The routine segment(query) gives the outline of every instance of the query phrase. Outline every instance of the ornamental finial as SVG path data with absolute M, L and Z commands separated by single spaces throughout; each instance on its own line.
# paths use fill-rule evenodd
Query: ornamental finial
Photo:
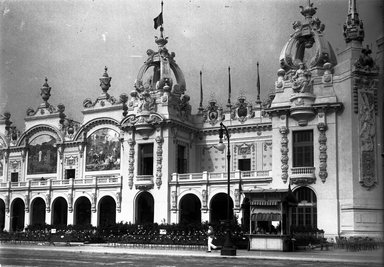
M 349 0 L 348 5 L 348 13 L 346 22 L 343 27 L 343 32 L 346 43 L 348 43 L 352 41 L 353 40 L 363 42 L 365 34 L 363 26 L 363 22 L 359 19 L 359 17 L 356 6 L 356 0 Z
M 50 95 L 51 88 L 48 84 L 48 79 L 49 78 L 45 77 L 45 81 L 41 89 L 41 93 L 39 94 L 43 97 L 42 98 L 46 105 L 48 100 L 50 98 L 51 94 Z

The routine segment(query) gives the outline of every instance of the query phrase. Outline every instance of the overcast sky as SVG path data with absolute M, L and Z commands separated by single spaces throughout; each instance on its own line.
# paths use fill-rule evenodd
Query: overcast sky
M 66 115 L 78 121 L 82 120 L 82 101 L 90 97 L 93 101 L 100 95 L 99 78 L 103 75 L 105 65 L 112 79 L 109 93 L 117 98 L 120 94 L 132 91 L 135 78 L 146 57 L 146 49 L 158 49 L 153 37 L 160 34 L 153 27 L 153 20 L 160 12 L 160 0 L 142 0 L 138 1 L 116 0 L 9 0 L 0 2 L 0 65 L 0 115 L 7 111 L 11 112 L 11 119 L 21 131 L 24 126 L 23 119 L 29 106 L 35 110 L 42 101 L 40 91 L 46 76 L 52 89 L 49 102 L 56 107 L 60 102 L 66 106 Z M 308 0 L 164 0 L 164 35 L 169 37 L 167 47 L 169 51 L 176 53 L 176 61 L 184 73 L 187 86 L 187 94 L 191 95 L 192 112 L 196 113 L 199 100 L 199 71 L 203 70 L 204 107 L 212 95 L 222 104 L 226 103 L 228 83 L 227 68 L 231 66 L 232 91 L 233 103 L 241 93 L 254 103 L 256 99 L 256 61 L 260 63 L 260 72 L 262 99 L 273 86 L 279 66 L 279 53 L 293 32 L 292 23 L 296 20 L 305 21 L 299 10 L 300 5 L 307 6 Z M 342 30 L 348 12 L 348 0 L 311 0 L 317 8 L 317 16 L 326 25 L 324 33 L 337 54 L 345 48 Z M 360 17 L 363 21 L 366 36 L 365 43 L 374 46 L 373 51 L 376 52 L 375 44 L 378 37 L 383 35 L 383 0 L 357 0 L 357 6 Z

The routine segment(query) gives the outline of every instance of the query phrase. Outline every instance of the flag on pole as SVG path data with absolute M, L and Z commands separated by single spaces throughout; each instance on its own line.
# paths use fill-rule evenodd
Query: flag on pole
M 155 18 L 154 19 L 154 29 L 156 29 L 163 24 L 163 19 L 162 12 Z

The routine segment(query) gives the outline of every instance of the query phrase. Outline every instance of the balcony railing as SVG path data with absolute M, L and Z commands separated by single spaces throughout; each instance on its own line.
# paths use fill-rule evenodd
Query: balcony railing
M 32 180 L 17 182 L 4 182 L 0 183 L 0 189 L 3 188 L 21 189 L 30 188 L 64 188 L 73 186 L 74 188 L 79 187 L 104 187 L 120 185 L 122 181 L 121 176 L 95 176 L 93 177 L 87 177 L 83 179 L 77 179 L 55 180 L 51 179 L 45 180 Z
M 183 174 L 173 173 L 172 176 L 171 182 L 177 182 L 181 183 L 185 182 L 210 181 L 226 181 L 228 173 L 212 172 L 203 172 L 201 173 L 187 173 Z M 270 174 L 270 170 L 265 170 L 261 171 L 235 171 L 230 173 L 230 180 L 237 179 L 248 180 L 248 179 L 271 180 Z
M 290 179 L 293 184 L 304 185 L 311 184 L 315 182 L 316 180 L 315 171 L 315 167 L 293 167 L 292 169 L 291 167 L 291 172 Z

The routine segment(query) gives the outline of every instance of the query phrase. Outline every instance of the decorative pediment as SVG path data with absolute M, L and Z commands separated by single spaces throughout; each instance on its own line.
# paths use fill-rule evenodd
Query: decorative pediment
M 241 155 L 245 156 L 252 153 L 255 149 L 254 144 L 248 144 L 244 143 L 240 145 L 235 145 L 235 153 L 239 154 L 237 155 Z
M 144 139 L 148 138 L 154 131 L 156 127 L 163 123 L 164 119 L 160 114 L 156 113 L 152 113 L 146 112 L 147 113 L 142 113 L 139 115 L 132 114 L 127 116 L 122 122 L 120 127 L 124 130 L 131 128 L 135 128 L 136 132 L 143 136 Z
M 49 115 L 55 114 L 59 115 L 59 113 L 63 113 L 65 106 L 61 104 L 56 107 L 47 102 L 51 96 L 50 91 L 51 93 L 51 88 L 48 84 L 48 80 L 49 79 L 45 78 L 45 82 L 41 88 L 41 92 L 40 94 L 44 102 L 39 105 L 39 106 L 35 111 L 33 108 L 29 107 L 26 112 L 26 118 L 27 120 L 33 117 L 41 117 Z
M 92 100 L 88 98 L 83 101 L 83 106 L 88 112 L 88 109 L 101 108 L 105 108 L 113 106 L 119 104 L 121 104 L 121 98 L 119 102 L 115 97 L 114 97 L 109 94 L 108 91 L 111 86 L 111 81 L 112 77 L 109 76 L 107 72 L 108 68 L 106 67 L 105 66 L 105 71 L 101 78 L 99 78 L 102 91 L 101 95 L 93 102 L 92 101 Z

